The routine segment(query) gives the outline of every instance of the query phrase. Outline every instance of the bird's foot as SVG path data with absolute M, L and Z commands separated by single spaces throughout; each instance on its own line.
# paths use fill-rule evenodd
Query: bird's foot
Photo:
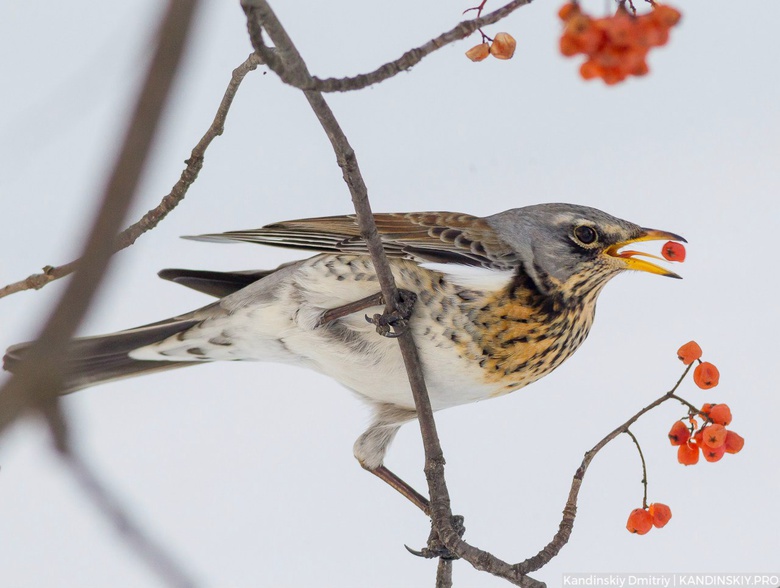
M 418 551 L 411 548 L 405 545 L 405 549 L 414 555 L 428 559 L 439 558 L 449 560 L 455 560 L 460 558 L 444 546 L 440 540 L 438 534 L 433 528 L 429 537 L 427 546 Z M 451 522 L 459 537 L 463 536 L 465 532 L 464 517 L 460 515 L 453 515 Z
M 385 337 L 392 338 L 396 338 L 403 334 L 407 329 L 414 305 L 417 299 L 417 295 L 409 290 L 398 289 L 399 298 L 396 310 L 379 314 L 374 314 L 373 317 L 365 316 L 367 322 L 375 325 L 377 333 Z

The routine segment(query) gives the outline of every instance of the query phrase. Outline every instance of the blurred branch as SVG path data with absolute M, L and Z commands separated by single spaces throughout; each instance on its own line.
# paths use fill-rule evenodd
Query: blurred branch
M 361 89 L 373 84 L 379 83 L 413 67 L 425 57 L 447 45 L 465 38 L 480 28 L 497 22 L 521 7 L 530 4 L 533 0 L 512 0 L 504 6 L 482 17 L 461 22 L 450 30 L 420 46 L 407 51 L 399 58 L 383 65 L 371 72 L 352 77 L 323 79 L 310 75 L 306 69 L 295 62 L 277 57 L 273 48 L 266 47 L 259 36 L 257 39 L 256 49 L 270 68 L 286 83 L 302 90 L 322 92 L 343 92 Z M 283 50 L 281 45 L 274 41 L 276 47 Z
M 163 197 L 159 205 L 145 213 L 141 219 L 124 230 L 115 238 L 112 254 L 130 246 L 144 233 L 154 228 L 181 202 L 196 179 L 203 165 L 205 153 L 212 141 L 223 133 L 227 115 L 240 84 L 248 73 L 256 68 L 261 62 L 257 54 L 253 53 L 239 66 L 233 70 L 231 80 L 225 92 L 213 121 L 204 135 L 193 149 L 179 180 L 173 187 L 170 193 Z M 38 289 L 53 281 L 73 273 L 78 267 L 80 259 L 55 267 L 47 265 L 42 273 L 34 274 L 25 279 L 0 288 L 0 298 L 25 290 Z
M 64 294 L 16 373 L 0 391 L 0 432 L 28 408 L 37 409 L 47 422 L 59 453 L 95 505 L 106 514 L 127 544 L 169 585 L 180 587 L 195 585 L 161 549 L 144 536 L 116 500 L 109 495 L 69 447 L 66 424 L 57 399 L 61 384 L 68 343 L 89 307 L 114 250 L 115 238 L 136 191 L 184 50 L 196 6 L 196 0 L 170 0 L 156 36 L 155 50 L 140 91 L 118 156 L 102 196 L 102 203 L 87 240 L 73 280 L 69 282 Z
M 125 544 L 161 578 L 167 586 L 178 588 L 192 588 L 198 584 L 180 567 L 176 564 L 160 545 L 156 544 L 143 529 L 128 513 L 119 500 L 113 496 L 86 464 L 73 452 L 69 451 L 61 454 L 63 461 L 79 484 L 85 494 L 106 520 L 110 522 Z

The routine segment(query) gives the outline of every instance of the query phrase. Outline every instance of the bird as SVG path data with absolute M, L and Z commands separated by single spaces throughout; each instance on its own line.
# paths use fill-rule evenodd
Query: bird
M 635 243 L 654 240 L 686 241 L 679 234 L 642 227 L 590 207 L 559 202 L 519 207 L 485 217 L 452 212 L 376 213 L 374 219 L 397 286 L 411 304 L 405 323 L 417 346 L 433 411 L 501 396 L 527 386 L 556 369 L 582 345 L 593 323 L 598 295 L 609 280 L 626 269 L 679 278 L 676 273 L 641 257 L 661 259 L 651 254 L 625 248 Z M 374 420 L 354 444 L 353 453 L 362 466 L 390 484 L 425 511 L 428 501 L 384 466 L 386 452 L 401 425 L 416 418 L 415 405 L 398 346 L 366 315 L 381 314 L 383 302 L 372 262 L 354 214 L 279 222 L 254 229 L 188 237 L 213 242 L 246 242 L 308 251 L 314 255 L 270 270 L 223 272 L 171 269 L 159 272 L 160 277 L 218 298 L 216 302 L 169 319 L 115 333 L 74 339 L 70 344 L 62 394 L 122 378 L 221 360 L 284 362 L 309 368 L 335 379 L 371 406 Z M 14 373 L 23 361 L 29 342 L 8 348 L 3 368 Z M 390 336 L 398 324 L 383 329 Z

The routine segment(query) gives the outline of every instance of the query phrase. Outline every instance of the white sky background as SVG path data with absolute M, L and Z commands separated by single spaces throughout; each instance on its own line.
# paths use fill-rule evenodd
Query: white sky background
M 780 327 L 775 264 L 780 191 L 777 28 L 778 2 L 676 2 L 686 15 L 668 46 L 650 53 L 651 75 L 611 88 L 578 79 L 576 62 L 557 53 L 559 2 L 537 0 L 487 32 L 510 31 L 519 41 L 511 62 L 470 63 L 462 54 L 477 36 L 431 55 L 411 71 L 364 91 L 327 97 L 356 151 L 376 211 L 451 210 L 482 214 L 549 200 L 591 205 L 642 225 L 681 233 L 690 241 L 682 282 L 644 274 L 617 278 L 603 292 L 591 338 L 562 368 L 524 391 L 490 401 L 437 414 L 454 511 L 466 516 L 467 540 L 513 562 L 534 554 L 553 536 L 581 455 L 626 418 L 670 388 L 681 372 L 675 349 L 693 337 L 722 371 L 721 387 L 705 394 L 688 382 L 681 392 L 693 402 L 727 401 L 747 445 L 741 454 L 683 469 L 665 435 L 683 409 L 667 403 L 634 426 L 648 459 L 651 501 L 669 503 L 675 516 L 667 527 L 638 538 L 623 528 L 629 511 L 642 503 L 641 464 L 628 437 L 616 440 L 596 458 L 584 481 L 573 538 L 554 561 L 534 576 L 556 587 L 563 572 L 778 571 L 777 332 Z M 192 368 L 86 390 L 64 399 L 76 446 L 138 518 L 206 586 L 218 588 L 269 586 L 432 586 L 436 564 L 409 556 L 402 546 L 422 547 L 429 524 L 413 507 L 357 465 L 351 447 L 368 420 L 368 412 L 350 393 L 322 376 L 288 366 L 233 363 Z M 157 1 L 4 4 L 0 9 L 0 282 L 4 284 L 74 258 L 114 155 L 161 7 Z M 243 82 L 223 134 L 208 151 L 203 171 L 184 202 L 155 230 L 118 255 L 82 332 L 106 332 L 168 317 L 208 303 L 209 298 L 156 278 L 160 268 L 240 269 L 273 267 L 300 254 L 249 245 L 224 246 L 179 240 L 178 235 L 257 227 L 277 220 L 350 212 L 350 199 L 327 140 L 301 94 L 258 70 Z M 0 439 L 0 586 L 157 586 L 159 581 L 130 556 L 49 450 L 44 429 L 28 420 Z M 468 2 L 383 3 L 337 0 L 273 5 L 313 72 L 325 78 L 369 71 L 456 24 Z M 239 2 L 207 2 L 201 9 L 187 58 L 130 221 L 156 204 L 178 178 L 189 152 L 210 123 L 232 71 L 251 51 Z M 63 282 L 0 300 L 0 348 L 32 337 L 62 291 Z M 387 465 L 424 490 L 419 428 L 406 425 L 388 454 Z M 475 587 L 506 585 L 456 562 L 455 585 Z

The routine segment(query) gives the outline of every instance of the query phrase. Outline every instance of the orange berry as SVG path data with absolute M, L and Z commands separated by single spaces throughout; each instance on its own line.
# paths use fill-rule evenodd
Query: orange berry
M 718 448 L 724 444 L 727 433 L 727 431 L 723 425 L 717 424 L 713 424 L 704 428 L 702 432 L 703 450 L 710 448 Z
M 661 503 L 653 503 L 649 505 L 648 511 L 652 518 L 653 525 L 657 528 L 662 528 L 668 523 L 672 516 L 669 506 Z
M 506 60 L 511 59 L 514 54 L 516 47 L 516 41 L 510 34 L 503 32 L 496 34 L 490 47 L 490 53 L 495 57 L 499 59 Z
M 577 14 L 568 21 L 564 29 L 564 36 L 570 36 L 577 44 L 580 52 L 591 55 L 601 46 L 604 40 L 604 33 L 592 24 L 595 22 L 588 16 L 583 14 Z
M 671 428 L 668 436 L 672 445 L 675 446 L 681 445 L 688 442 L 690 438 L 690 431 L 687 425 L 681 421 L 676 421 Z
M 702 348 L 694 341 L 690 341 L 679 348 L 677 352 L 678 358 L 686 365 L 690 365 L 694 361 L 701 358 L 702 354 Z
M 567 21 L 564 28 L 564 34 L 581 35 L 592 27 L 593 23 L 592 19 L 587 15 L 579 12 L 573 15 Z
M 643 535 L 647 533 L 653 526 L 653 518 L 648 511 L 642 508 L 637 508 L 631 512 L 627 522 L 626 528 L 632 533 Z
M 665 259 L 669 261 L 680 262 L 684 262 L 686 255 L 685 247 L 680 243 L 669 241 L 662 246 L 662 254 Z
M 693 378 L 696 385 L 702 389 L 709 389 L 717 386 L 719 379 L 719 371 L 712 363 L 706 362 L 702 362 L 695 368 Z
M 594 61 L 590 59 L 583 63 L 580 67 L 580 74 L 583 79 L 588 80 L 598 77 L 602 77 L 603 69 Z
M 645 59 L 646 53 L 644 52 L 640 53 L 632 52 L 630 63 L 627 63 L 627 69 L 631 75 L 639 77 L 649 74 L 649 67 Z
M 653 20 L 658 23 L 667 28 L 669 28 L 677 24 L 681 18 L 681 13 L 670 6 L 666 5 L 655 4 L 652 13 L 650 13 Z
M 602 78 L 607 85 L 614 85 L 621 82 L 625 80 L 626 74 L 621 68 L 617 67 L 605 67 L 602 76 Z
M 559 47 L 560 51 L 564 56 L 569 57 L 573 56 L 580 53 L 581 49 L 579 44 L 576 39 L 572 36 L 568 34 L 563 34 L 559 41 Z
M 487 58 L 490 54 L 490 45 L 487 43 L 482 43 L 471 48 L 464 54 L 471 60 L 475 62 L 481 61 Z
M 717 447 L 710 447 L 706 445 L 702 446 L 702 454 L 706 461 L 710 462 L 714 462 L 718 461 L 722 458 L 726 451 L 725 443 Z
M 713 422 L 720 425 L 727 426 L 732 422 L 732 415 L 730 409 L 727 404 L 717 404 L 712 406 L 708 415 Z
M 725 450 L 727 453 L 734 454 L 738 453 L 743 448 L 744 444 L 744 439 L 738 434 L 733 431 L 728 430 L 724 444 Z
M 616 46 L 626 46 L 630 45 L 633 34 L 633 19 L 626 13 L 619 12 L 615 16 L 599 20 L 599 28 L 604 31 L 609 42 Z
M 580 13 L 579 5 L 575 2 L 571 2 L 566 4 L 565 4 L 559 9 L 558 14 L 561 20 L 565 22 L 569 20 L 573 15 Z
M 704 414 L 708 419 L 710 414 L 711 408 L 715 406 L 715 404 L 707 403 L 705 403 L 702 407 L 700 411 L 703 415 Z
M 650 46 L 653 46 L 657 47 L 665 45 L 669 39 L 669 32 L 668 28 L 664 28 L 656 24 L 654 24 L 651 31 L 648 36 Z
M 691 442 L 682 444 L 678 448 L 678 462 L 683 465 L 695 465 L 699 459 L 699 447 Z

